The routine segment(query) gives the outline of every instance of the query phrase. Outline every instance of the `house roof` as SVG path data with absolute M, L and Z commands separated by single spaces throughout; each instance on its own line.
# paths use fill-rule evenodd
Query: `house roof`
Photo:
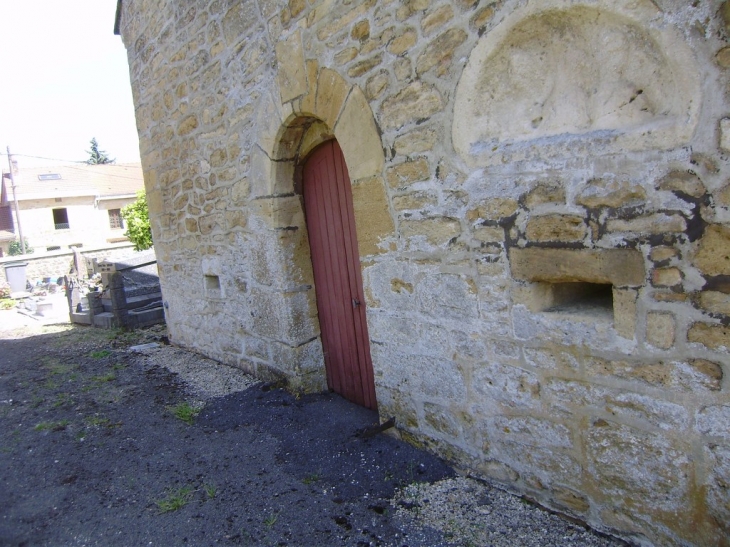
M 144 188 L 141 164 L 114 164 L 98 165 L 74 164 L 55 167 L 31 168 L 23 168 L 15 175 L 16 193 L 18 201 L 53 198 L 91 196 L 108 199 L 117 196 L 129 196 Z M 7 187 L 7 199 L 12 203 L 13 197 L 9 179 L 2 179 Z

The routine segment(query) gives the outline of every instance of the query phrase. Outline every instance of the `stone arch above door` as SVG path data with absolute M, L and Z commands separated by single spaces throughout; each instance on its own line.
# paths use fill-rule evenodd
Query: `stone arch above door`
M 297 189 L 297 182 L 302 163 L 313 149 L 327 140 L 336 139 L 341 147 L 351 178 L 359 247 L 361 258 L 385 252 L 387 239 L 394 237 L 395 228 L 386 193 L 383 172 L 385 161 L 380 134 L 370 107 L 361 89 L 356 85 L 350 85 L 334 70 L 319 67 L 317 61 L 311 60 L 304 63 L 300 70 L 280 61 L 279 87 L 261 99 L 257 122 L 257 143 L 252 154 L 251 184 L 255 206 L 260 210 L 262 220 L 275 228 L 297 227 L 304 229 L 303 212 Z

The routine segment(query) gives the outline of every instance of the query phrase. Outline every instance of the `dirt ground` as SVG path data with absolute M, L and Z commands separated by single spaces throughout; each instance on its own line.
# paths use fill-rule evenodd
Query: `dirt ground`
M 296 398 L 283 390 L 249 381 L 247 389 L 213 397 L 203 397 L 180 376 L 158 362 L 170 358 L 205 361 L 200 357 L 162 344 L 156 357 L 130 351 L 131 345 L 163 339 L 164 330 L 157 329 L 128 333 L 80 327 L 30 325 L 18 330 L 0 330 L 0 546 L 109 546 L 252 545 L 297 546 L 383 545 L 402 546 L 476 545 L 611 545 L 615 543 L 510 497 L 525 521 L 537 519 L 535 527 L 516 530 L 513 516 L 487 524 L 480 521 L 508 495 L 495 489 L 480 491 L 469 485 L 478 527 L 437 508 L 438 491 L 462 506 L 464 497 L 455 493 L 455 471 L 438 459 L 384 434 L 369 436 L 362 431 L 377 423 L 377 415 L 331 394 Z M 425 521 L 426 508 L 438 510 Z

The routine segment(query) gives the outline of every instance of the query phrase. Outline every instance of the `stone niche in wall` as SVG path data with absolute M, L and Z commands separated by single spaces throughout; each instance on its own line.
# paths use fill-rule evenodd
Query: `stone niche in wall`
M 655 4 L 648 0 L 595 0 L 582 3 L 565 0 L 549 0 L 541 2 L 533 1 L 513 12 L 480 39 L 471 54 L 458 85 L 454 110 L 453 143 L 458 154 L 473 168 L 533 157 L 536 149 L 546 156 L 575 155 L 578 143 L 585 154 L 673 148 L 690 140 L 696 128 L 700 101 L 700 81 L 692 53 L 676 29 L 661 21 L 661 14 Z

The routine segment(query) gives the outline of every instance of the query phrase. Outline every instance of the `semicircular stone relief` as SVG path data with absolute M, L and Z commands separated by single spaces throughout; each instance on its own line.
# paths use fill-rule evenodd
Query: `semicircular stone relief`
M 499 41 L 485 35 L 474 49 L 457 88 L 453 136 L 455 148 L 468 163 L 485 163 L 485 157 L 527 144 L 552 146 L 581 139 L 594 139 L 631 149 L 645 149 L 682 144 L 692 136 L 696 122 L 697 79 L 686 66 L 691 54 L 680 38 L 663 36 L 662 45 L 641 24 L 621 15 L 589 7 L 581 6 L 542 12 L 525 18 L 500 35 Z M 671 52 L 665 49 L 668 43 L 673 45 Z

